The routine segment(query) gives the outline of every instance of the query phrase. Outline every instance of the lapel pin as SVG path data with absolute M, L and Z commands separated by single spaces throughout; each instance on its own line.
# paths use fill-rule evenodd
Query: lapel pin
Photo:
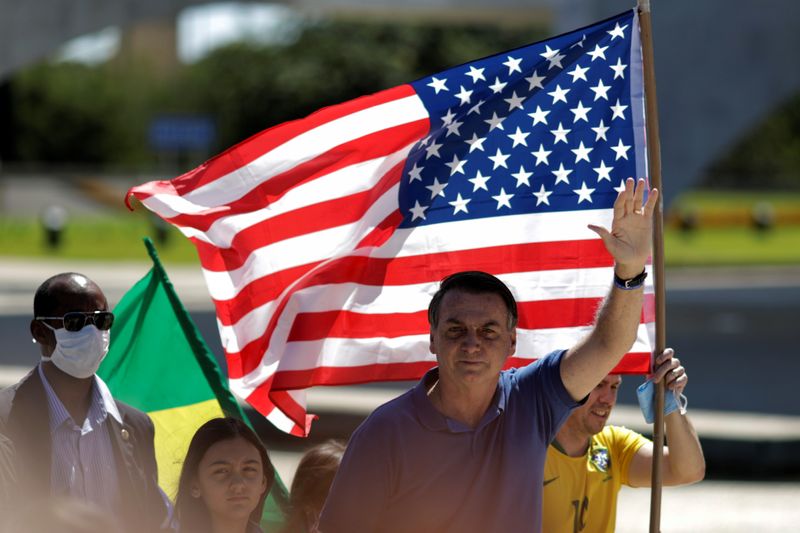
M 121 431 L 121 436 L 124 441 L 128 441 L 130 436 L 128 430 L 123 428 Z

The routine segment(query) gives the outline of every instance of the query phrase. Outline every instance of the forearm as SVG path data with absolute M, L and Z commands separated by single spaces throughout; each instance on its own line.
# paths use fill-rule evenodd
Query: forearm
M 644 285 L 638 288 L 628 290 L 622 289 L 613 284 L 608 295 L 597 313 L 594 329 L 587 338 L 587 342 L 596 344 L 601 354 L 597 359 L 606 359 L 605 364 L 610 364 L 609 371 L 618 363 L 620 358 L 630 349 L 636 339 L 638 328 L 640 323 L 643 301 Z M 629 267 L 623 267 L 618 265 L 615 269 L 615 274 L 624 279 L 629 279 L 641 273 L 644 269 L 644 265 Z
M 692 483 L 702 480 L 705 474 L 705 461 L 701 445 L 696 432 L 688 416 L 677 410 L 665 417 L 666 440 L 668 446 L 665 450 L 664 461 L 665 465 L 664 474 L 664 485 L 678 485 Z M 672 394 L 668 390 L 666 394 Z

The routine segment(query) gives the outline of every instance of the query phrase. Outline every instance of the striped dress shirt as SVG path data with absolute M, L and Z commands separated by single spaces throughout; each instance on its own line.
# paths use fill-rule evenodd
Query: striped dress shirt
M 120 510 L 118 475 L 110 434 L 107 425 L 109 415 L 121 423 L 121 416 L 107 386 L 99 377 L 94 376 L 91 401 L 87 415 L 80 427 L 72 418 L 52 388 L 39 364 L 38 370 L 47 396 L 52 447 L 51 464 L 51 493 L 75 498 L 96 504 L 102 508 L 114 512 Z

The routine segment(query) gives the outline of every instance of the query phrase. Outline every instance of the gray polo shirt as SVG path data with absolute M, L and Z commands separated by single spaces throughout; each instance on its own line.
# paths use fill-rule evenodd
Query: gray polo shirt
M 438 369 L 430 370 L 413 389 L 377 409 L 353 434 L 323 511 L 319 529 L 325 533 L 408 532 L 420 533 L 431 532 L 539 532 L 541 528 L 542 480 L 547 446 L 576 403 L 565 389 L 560 377 L 559 365 L 564 352 L 559 350 L 524 368 L 502 371 L 492 403 L 476 428 L 472 429 L 439 413 L 428 399 L 427 390 L 438 377 Z

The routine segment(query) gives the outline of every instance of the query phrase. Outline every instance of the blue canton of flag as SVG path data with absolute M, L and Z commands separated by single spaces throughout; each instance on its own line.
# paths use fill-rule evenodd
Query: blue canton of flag
M 411 83 L 431 116 L 431 133 L 419 142 L 409 154 L 399 196 L 404 227 L 468 219 L 543 212 L 610 208 L 627 177 L 645 177 L 643 95 L 641 91 L 641 56 L 638 31 L 633 31 L 635 15 L 632 11 L 552 39 L 459 66 Z

